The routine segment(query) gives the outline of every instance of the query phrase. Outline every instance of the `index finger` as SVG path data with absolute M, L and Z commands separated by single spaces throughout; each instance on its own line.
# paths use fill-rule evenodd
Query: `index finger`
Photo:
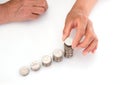
M 63 41 L 69 36 L 72 29 L 71 25 L 72 23 L 70 21 L 69 23 L 65 23 L 65 26 L 63 31 L 63 35 L 62 39 Z

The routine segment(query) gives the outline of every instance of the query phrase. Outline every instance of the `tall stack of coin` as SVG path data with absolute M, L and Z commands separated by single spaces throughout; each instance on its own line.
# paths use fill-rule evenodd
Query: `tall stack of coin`
M 67 38 L 64 42 L 64 57 L 69 58 L 73 56 L 72 41 L 72 38 Z

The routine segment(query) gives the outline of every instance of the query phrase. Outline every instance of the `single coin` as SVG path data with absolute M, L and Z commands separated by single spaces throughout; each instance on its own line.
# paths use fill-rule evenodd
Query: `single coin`
M 27 67 L 25 66 L 21 68 L 20 69 L 19 71 L 20 75 L 25 76 L 26 76 L 30 73 L 30 69 Z

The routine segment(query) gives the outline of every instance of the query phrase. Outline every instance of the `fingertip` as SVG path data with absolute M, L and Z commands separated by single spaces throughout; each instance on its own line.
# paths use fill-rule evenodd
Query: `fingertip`
M 76 48 L 77 47 L 77 43 L 74 41 L 73 40 L 72 47 L 72 48 Z
M 93 50 L 92 53 L 94 54 L 96 51 L 97 50 Z
M 63 34 L 62 38 L 63 42 L 67 37 L 65 34 Z
M 85 56 L 88 54 L 87 50 L 86 52 L 85 50 L 82 54 Z
M 62 40 L 64 41 L 70 34 L 70 31 L 64 31 L 63 34 Z

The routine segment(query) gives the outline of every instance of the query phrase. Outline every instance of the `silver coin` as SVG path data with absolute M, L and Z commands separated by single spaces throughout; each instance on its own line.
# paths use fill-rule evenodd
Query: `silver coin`
M 53 52 L 53 61 L 59 62 L 63 60 L 63 51 L 60 49 L 55 49 Z
M 22 67 L 21 67 L 19 71 L 20 75 L 25 76 L 26 76 L 30 73 L 30 69 L 28 67 L 24 66 Z
M 41 65 L 39 61 L 34 61 L 30 64 L 31 70 L 36 71 L 38 71 L 40 69 Z
M 51 56 L 45 55 L 47 56 L 43 56 L 42 59 L 42 65 L 46 67 L 50 66 L 52 62 L 52 60 Z
M 72 44 L 72 38 L 67 38 L 66 40 L 65 38 L 64 44 L 65 42 L 66 46 L 70 46 L 71 48 Z
M 72 39 L 71 38 L 67 38 L 64 43 L 64 57 L 69 58 L 73 56 L 72 41 Z

